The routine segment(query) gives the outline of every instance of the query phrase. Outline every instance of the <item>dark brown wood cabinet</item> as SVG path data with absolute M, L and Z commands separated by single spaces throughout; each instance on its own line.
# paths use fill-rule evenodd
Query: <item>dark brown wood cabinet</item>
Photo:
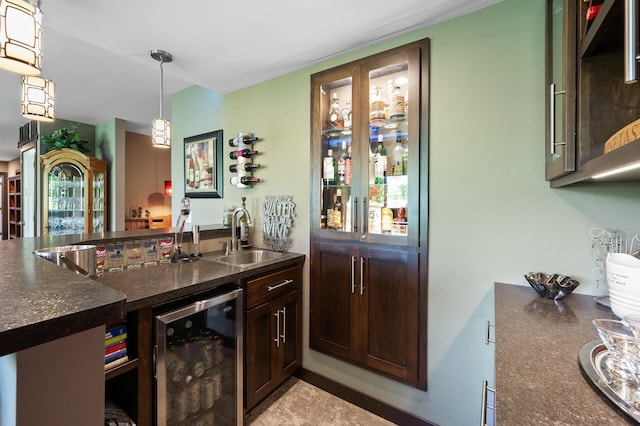
M 18 175 L 8 178 L 8 204 L 7 208 L 8 212 L 8 239 L 22 238 L 23 221 L 22 214 L 22 182 L 21 175 Z
M 546 62 L 547 100 L 546 178 L 554 188 L 584 181 L 640 181 L 640 134 L 637 129 L 640 125 L 640 82 L 628 80 L 629 68 L 633 74 L 638 68 L 638 60 L 629 57 L 625 45 L 636 46 L 637 34 L 631 42 L 625 42 L 625 37 L 634 37 L 631 32 L 625 30 L 626 22 L 631 21 L 637 27 L 637 16 L 628 21 L 624 2 L 634 0 L 604 0 L 601 7 L 593 19 L 587 19 L 590 2 L 570 0 L 547 0 L 547 48 Z
M 301 366 L 302 354 L 302 293 L 301 289 L 302 279 L 302 267 L 298 266 L 275 272 L 246 282 L 245 349 L 245 407 L 248 411 L 267 396 L 287 379 Z
M 429 40 L 425 39 L 312 75 L 311 79 L 312 165 L 311 224 L 310 347 L 421 389 L 426 389 L 427 309 L 428 135 Z M 342 118 L 335 120 L 336 104 L 342 104 Z
M 311 322 L 312 348 L 334 354 L 346 360 L 359 363 L 389 376 L 411 384 L 418 384 L 420 375 L 419 344 L 419 295 L 419 254 L 412 250 L 394 248 L 388 249 L 343 244 L 319 243 L 314 246 L 312 256 L 317 264 L 312 279 L 314 283 L 314 294 L 311 307 Z

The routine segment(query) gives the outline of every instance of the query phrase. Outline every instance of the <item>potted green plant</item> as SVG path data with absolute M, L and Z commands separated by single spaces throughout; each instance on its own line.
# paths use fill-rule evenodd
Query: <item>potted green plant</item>
M 71 128 L 65 127 L 55 130 L 49 135 L 42 135 L 41 140 L 46 146 L 46 152 L 67 148 L 76 150 L 86 155 L 90 155 L 90 151 L 88 147 L 88 141 L 81 136 L 78 130 L 78 125 L 72 125 Z

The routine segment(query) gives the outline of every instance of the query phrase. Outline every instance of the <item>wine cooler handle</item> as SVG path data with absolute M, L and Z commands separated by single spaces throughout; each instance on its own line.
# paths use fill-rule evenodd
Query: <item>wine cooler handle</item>
M 356 260 L 355 256 L 351 256 L 351 293 L 354 294 L 355 292 L 355 264 Z
M 280 314 L 279 316 L 280 311 L 278 309 L 274 314 L 274 315 L 276 318 L 276 338 L 273 340 L 276 342 L 276 346 L 279 347 L 280 345 Z
M 363 295 L 364 291 L 364 273 L 365 261 L 364 257 L 361 257 L 360 260 L 360 295 Z
M 282 311 L 281 309 L 282 315 L 282 334 L 280 335 L 282 338 L 282 343 L 285 344 L 286 344 L 286 307 L 283 307 Z
M 556 143 L 555 136 L 556 127 L 555 124 L 555 97 L 558 95 L 562 95 L 566 94 L 566 91 L 560 91 L 556 92 L 556 87 L 555 83 L 551 83 L 550 85 L 549 116 L 550 129 L 549 134 L 549 149 L 550 154 L 556 154 L 556 145 L 564 145 L 567 143 L 562 141 Z
M 356 233 L 358 232 L 358 201 L 357 197 L 354 197 L 353 206 L 353 210 L 354 214 L 352 215 L 353 219 L 353 232 Z
M 625 83 L 629 84 L 637 82 L 637 62 L 639 58 L 637 54 L 637 27 L 636 22 L 637 4 L 637 0 L 625 0 L 625 7 L 624 42 L 624 60 L 625 68 L 624 72 L 625 78 Z

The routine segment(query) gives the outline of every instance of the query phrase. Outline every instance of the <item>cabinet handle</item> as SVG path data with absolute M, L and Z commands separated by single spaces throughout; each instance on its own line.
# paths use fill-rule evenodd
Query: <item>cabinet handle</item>
M 566 91 L 555 91 L 556 87 L 555 83 L 550 83 L 550 115 L 549 119 L 550 125 L 550 133 L 549 137 L 550 151 L 551 154 L 556 154 L 556 145 L 566 145 L 566 142 L 555 142 L 555 97 L 558 95 L 562 95 L 566 94 Z
M 495 325 L 491 324 L 492 323 L 488 320 L 487 319 L 486 331 L 486 335 L 485 344 L 489 345 L 491 343 L 495 343 Z
M 353 206 L 353 210 L 354 212 L 352 216 L 353 218 L 353 232 L 356 233 L 358 232 L 358 202 L 357 197 L 354 197 Z
M 288 279 L 274 286 L 268 286 L 267 289 L 269 292 L 283 286 L 293 282 L 293 280 Z
M 361 238 L 362 240 L 366 239 L 367 227 L 368 227 L 367 212 L 367 206 L 366 208 L 367 198 L 363 196 L 362 203 L 362 212 L 363 210 L 362 217 L 363 219 L 361 229 Z
M 489 387 L 487 380 L 483 381 L 482 401 L 481 422 L 481 426 L 495 426 L 495 388 Z M 492 403 L 488 403 L 488 395 L 490 392 L 493 396 Z M 491 410 L 491 416 L 487 416 L 487 411 Z M 489 423 L 486 422 L 489 421 Z
M 354 294 L 355 292 L 355 264 L 356 260 L 355 256 L 351 256 L 351 293 Z
M 276 318 L 276 337 L 277 338 L 273 339 L 276 343 L 276 346 L 279 347 L 280 345 L 280 319 L 279 310 L 278 310 L 273 314 Z
M 282 333 L 281 335 L 282 339 L 282 343 L 285 344 L 286 342 L 286 307 L 283 307 L 282 311 L 281 309 L 282 315 Z
M 364 272 L 365 260 L 362 256 L 360 259 L 360 295 L 363 295 L 364 291 Z
M 639 58 L 637 54 L 637 35 L 636 16 L 637 0 L 625 0 L 625 14 L 624 43 L 625 83 L 628 84 L 637 82 L 636 68 L 636 62 Z

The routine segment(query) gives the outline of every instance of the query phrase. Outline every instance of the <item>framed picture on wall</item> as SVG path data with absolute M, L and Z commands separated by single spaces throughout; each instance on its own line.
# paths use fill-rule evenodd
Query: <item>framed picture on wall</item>
M 208 133 L 184 138 L 184 167 L 185 196 L 193 198 L 223 198 L 222 170 L 222 148 L 223 130 L 217 130 Z

